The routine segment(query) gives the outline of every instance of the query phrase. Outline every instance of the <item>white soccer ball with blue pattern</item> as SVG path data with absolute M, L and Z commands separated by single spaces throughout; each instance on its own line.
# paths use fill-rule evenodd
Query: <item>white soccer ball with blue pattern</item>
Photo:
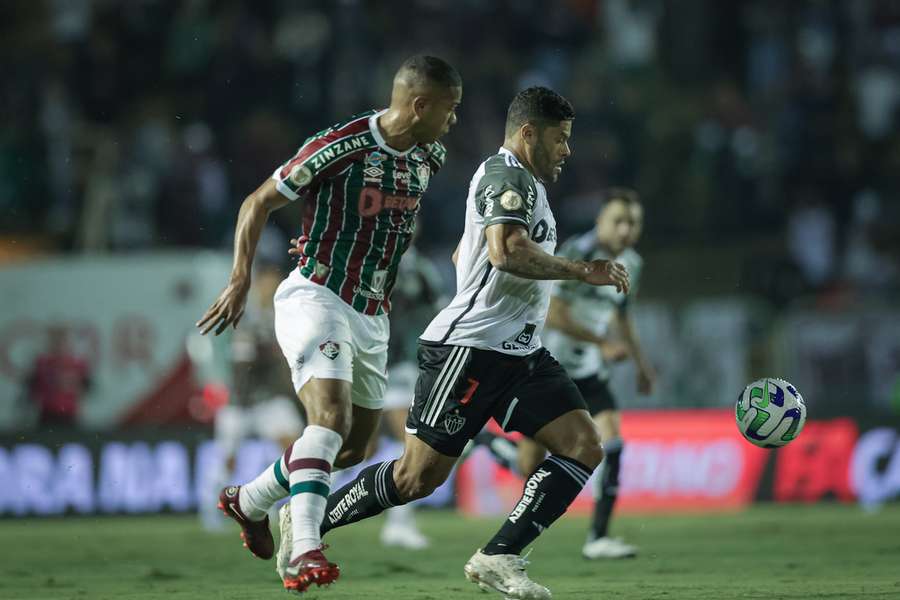
M 765 378 L 755 381 L 746 387 L 736 403 L 736 419 L 738 428 L 745 439 L 757 446 L 765 448 L 777 448 L 785 445 L 797 437 L 805 425 L 807 410 L 803 398 L 794 386 L 783 379 Z

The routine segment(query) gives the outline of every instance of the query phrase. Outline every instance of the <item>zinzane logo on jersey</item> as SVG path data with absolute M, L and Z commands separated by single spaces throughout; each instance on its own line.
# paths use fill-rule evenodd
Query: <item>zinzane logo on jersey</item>
M 348 140 L 338 141 L 326 147 L 313 156 L 311 161 L 313 169 L 317 171 L 321 169 L 334 159 L 339 157 L 348 152 L 361 148 L 370 142 L 367 135 L 361 135 Z

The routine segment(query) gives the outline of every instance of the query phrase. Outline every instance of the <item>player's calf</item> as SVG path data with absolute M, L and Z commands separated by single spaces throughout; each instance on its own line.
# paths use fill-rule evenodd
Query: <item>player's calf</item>
M 525 482 L 523 495 L 498 532 L 483 549 L 485 555 L 517 555 L 563 514 L 590 478 L 594 469 L 574 459 L 557 455 L 551 455 L 544 460 Z

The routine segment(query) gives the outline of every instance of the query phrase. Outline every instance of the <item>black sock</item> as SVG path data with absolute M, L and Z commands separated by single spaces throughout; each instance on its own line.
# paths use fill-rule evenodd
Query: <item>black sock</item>
M 335 492 L 329 495 L 324 519 L 321 528 L 322 535 L 333 529 L 367 518 L 378 515 L 386 509 L 403 504 L 393 480 L 393 470 L 396 460 L 374 464 L 364 468 L 354 480 Z
M 483 554 L 518 554 L 558 518 L 562 516 L 584 486 L 593 470 L 574 459 L 556 455 L 551 455 L 542 462 L 535 471 L 526 481 L 522 497 L 498 532 L 483 549 Z
M 483 430 L 473 438 L 475 443 L 483 446 L 489 450 L 493 458 L 498 464 L 514 473 L 518 472 L 518 446 L 516 442 L 505 437 L 498 435 L 487 430 Z
M 591 528 L 591 538 L 595 539 L 607 536 L 611 516 L 618 494 L 620 468 L 623 445 L 621 440 L 617 439 L 604 444 L 605 456 L 597 482 L 598 486 Z

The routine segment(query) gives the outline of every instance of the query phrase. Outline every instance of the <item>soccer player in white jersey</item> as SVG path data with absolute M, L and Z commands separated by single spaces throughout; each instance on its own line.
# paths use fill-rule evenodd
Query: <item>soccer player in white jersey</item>
M 608 535 L 609 524 L 618 493 L 620 467 L 623 444 L 620 434 L 620 415 L 615 397 L 609 387 L 609 363 L 631 357 L 636 363 L 638 391 L 645 394 L 652 391 L 656 374 L 642 350 L 629 308 L 637 289 L 643 262 L 634 248 L 642 230 L 643 212 L 637 192 L 624 188 L 614 188 L 606 191 L 604 203 L 597 217 L 595 228 L 564 243 L 559 254 L 574 259 L 614 259 L 625 266 L 630 276 L 630 291 L 625 295 L 609 288 L 591 288 L 563 282 L 555 289 L 551 300 L 546 327 L 545 344 L 574 380 L 586 402 L 603 438 L 605 457 L 595 481 L 595 505 L 589 537 L 582 549 L 582 555 L 589 559 L 630 557 L 637 553 L 636 547 Z M 518 467 L 524 473 L 545 458 L 545 448 L 524 438 L 519 444 Z
M 399 262 L 411 240 L 420 203 L 433 173 L 441 168 L 446 152 L 438 141 L 456 121 L 455 111 L 461 100 L 461 79 L 454 68 L 438 57 L 418 56 L 406 60 L 394 77 L 390 108 L 361 114 L 311 136 L 296 153 L 242 203 L 236 226 L 233 267 L 229 283 L 197 324 L 204 334 L 214 329 L 217 334 L 239 322 L 246 302 L 252 261 L 261 232 L 270 213 L 295 199 L 304 202 L 299 266 L 280 285 L 274 297 L 276 337 L 291 370 L 295 390 L 309 421 L 300 438 L 268 469 L 246 485 L 226 487 L 220 494 L 220 509 L 239 523 L 246 546 L 254 555 L 269 560 L 275 550 L 266 514 L 273 504 L 290 493 L 292 556 L 283 578 L 285 589 L 301 592 L 313 584 L 322 585 L 335 581 L 341 571 L 322 552 L 320 529 L 329 492 L 331 467 L 343 468 L 360 462 L 379 419 L 385 390 L 390 294 L 396 282 Z
M 528 579 L 521 551 L 566 511 L 604 456 L 598 431 L 578 390 L 565 371 L 541 345 L 541 336 L 554 280 L 575 280 L 594 286 L 611 286 L 627 292 L 629 278 L 623 266 L 609 260 L 574 260 L 555 256 L 556 228 L 544 183 L 556 181 L 568 156 L 574 111 L 567 100 L 545 87 L 533 87 L 518 93 L 509 106 L 503 147 L 479 166 L 469 186 L 464 234 L 455 254 L 458 294 L 421 335 L 418 351 L 419 374 L 406 425 L 405 451 L 402 458 L 366 467 L 355 480 L 330 496 L 322 532 L 378 514 L 388 508 L 426 496 L 444 482 L 469 439 L 493 416 L 507 430 L 517 430 L 551 449 L 551 455 L 527 478 L 522 498 L 494 537 L 471 557 L 464 570 L 467 577 L 482 588 L 497 590 L 512 599 L 550 599 L 550 590 Z

